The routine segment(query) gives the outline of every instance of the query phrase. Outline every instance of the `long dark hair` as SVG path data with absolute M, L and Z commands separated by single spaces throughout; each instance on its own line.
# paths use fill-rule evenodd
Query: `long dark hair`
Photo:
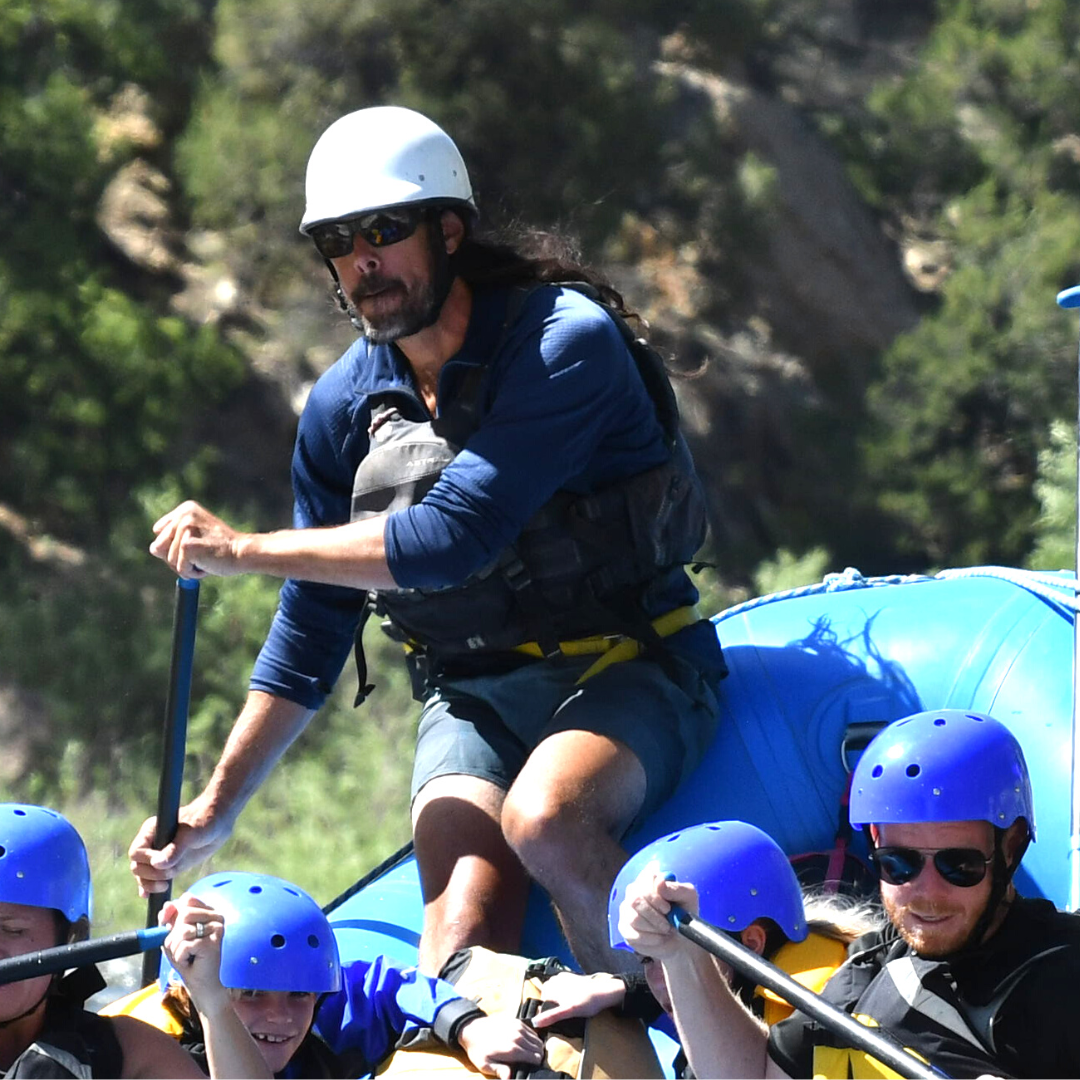
M 594 269 L 585 264 L 576 242 L 569 237 L 517 224 L 495 232 L 473 235 L 470 223 L 466 223 L 467 236 L 450 258 L 450 270 L 472 287 L 505 287 L 535 283 L 585 282 L 595 289 L 604 303 L 626 318 L 638 318 L 627 309 L 622 295 Z
M 641 316 L 626 307 L 623 296 L 597 271 L 584 263 L 578 244 L 569 237 L 519 224 L 476 233 L 475 210 L 455 201 L 433 200 L 427 204 L 430 242 L 441 294 L 434 313 L 436 318 L 455 275 L 474 288 L 497 288 L 539 283 L 583 282 L 595 288 L 601 302 L 625 319 L 632 320 L 639 334 L 648 326 Z M 441 242 L 440 214 L 451 209 L 462 221 L 467 232 L 457 250 L 448 257 Z M 334 293 L 338 306 L 348 315 L 354 327 L 363 333 L 363 325 L 352 310 L 342 290 L 332 263 L 326 258 L 326 264 L 334 283 Z

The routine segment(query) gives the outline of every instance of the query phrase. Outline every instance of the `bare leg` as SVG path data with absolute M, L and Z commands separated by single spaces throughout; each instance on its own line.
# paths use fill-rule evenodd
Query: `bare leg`
M 565 731 L 546 738 L 534 750 L 505 798 L 502 815 L 503 833 L 527 870 L 550 894 L 573 954 L 585 972 L 632 970 L 638 965 L 631 953 L 613 950 L 608 944 L 607 903 L 612 882 L 627 856 L 614 837 L 621 837 L 642 804 L 646 791 L 646 773 L 634 753 L 623 742 L 585 731 Z
M 425 905 L 419 964 L 427 974 L 436 974 L 453 951 L 475 945 L 511 952 L 518 950 L 529 882 L 519 861 L 504 840 L 499 824 L 505 792 L 489 782 L 478 778 L 454 774 L 435 778 L 424 785 L 413 804 L 413 835 Z

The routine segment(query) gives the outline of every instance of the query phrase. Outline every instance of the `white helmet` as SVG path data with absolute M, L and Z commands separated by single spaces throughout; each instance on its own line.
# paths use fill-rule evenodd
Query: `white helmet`
M 320 136 L 309 157 L 306 176 L 306 207 L 299 230 L 306 235 L 316 224 L 344 219 L 385 207 L 439 199 L 466 204 L 475 214 L 475 204 L 466 167 L 457 146 L 439 126 L 418 112 L 397 106 L 379 106 L 356 111 L 339 118 Z

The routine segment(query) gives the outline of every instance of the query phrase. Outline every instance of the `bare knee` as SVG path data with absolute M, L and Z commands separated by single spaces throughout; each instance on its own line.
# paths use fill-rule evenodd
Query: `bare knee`
M 543 878 L 542 868 L 564 861 L 571 853 L 574 846 L 574 833 L 582 830 L 584 823 L 579 821 L 575 830 L 575 818 L 580 818 L 580 810 L 563 802 L 555 793 L 541 789 L 524 789 L 515 787 L 507 796 L 502 809 L 502 831 L 507 843 L 531 874 Z
M 563 731 L 544 740 L 532 754 L 505 798 L 500 821 L 505 839 L 532 875 L 543 880 L 545 868 L 557 874 L 561 868 L 587 864 L 592 844 L 598 840 L 613 842 L 625 832 L 642 804 L 647 789 L 644 768 L 628 747 L 612 739 L 582 731 Z

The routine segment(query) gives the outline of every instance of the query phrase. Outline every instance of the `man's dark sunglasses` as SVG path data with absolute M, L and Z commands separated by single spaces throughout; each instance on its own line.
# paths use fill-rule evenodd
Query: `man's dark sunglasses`
M 904 885 L 918 877 L 930 856 L 938 873 L 950 885 L 962 888 L 974 887 L 984 880 L 988 866 L 994 856 L 986 856 L 979 849 L 959 848 L 947 848 L 930 851 L 904 847 L 881 847 L 872 851 L 870 855 L 880 874 L 882 881 L 891 885 Z
M 324 258 L 333 259 L 349 255 L 353 249 L 355 235 L 359 234 L 372 247 L 383 247 L 398 243 L 413 235 L 425 214 L 424 208 L 416 206 L 395 208 L 377 211 L 353 218 L 320 224 L 312 227 L 309 234 L 317 249 Z

